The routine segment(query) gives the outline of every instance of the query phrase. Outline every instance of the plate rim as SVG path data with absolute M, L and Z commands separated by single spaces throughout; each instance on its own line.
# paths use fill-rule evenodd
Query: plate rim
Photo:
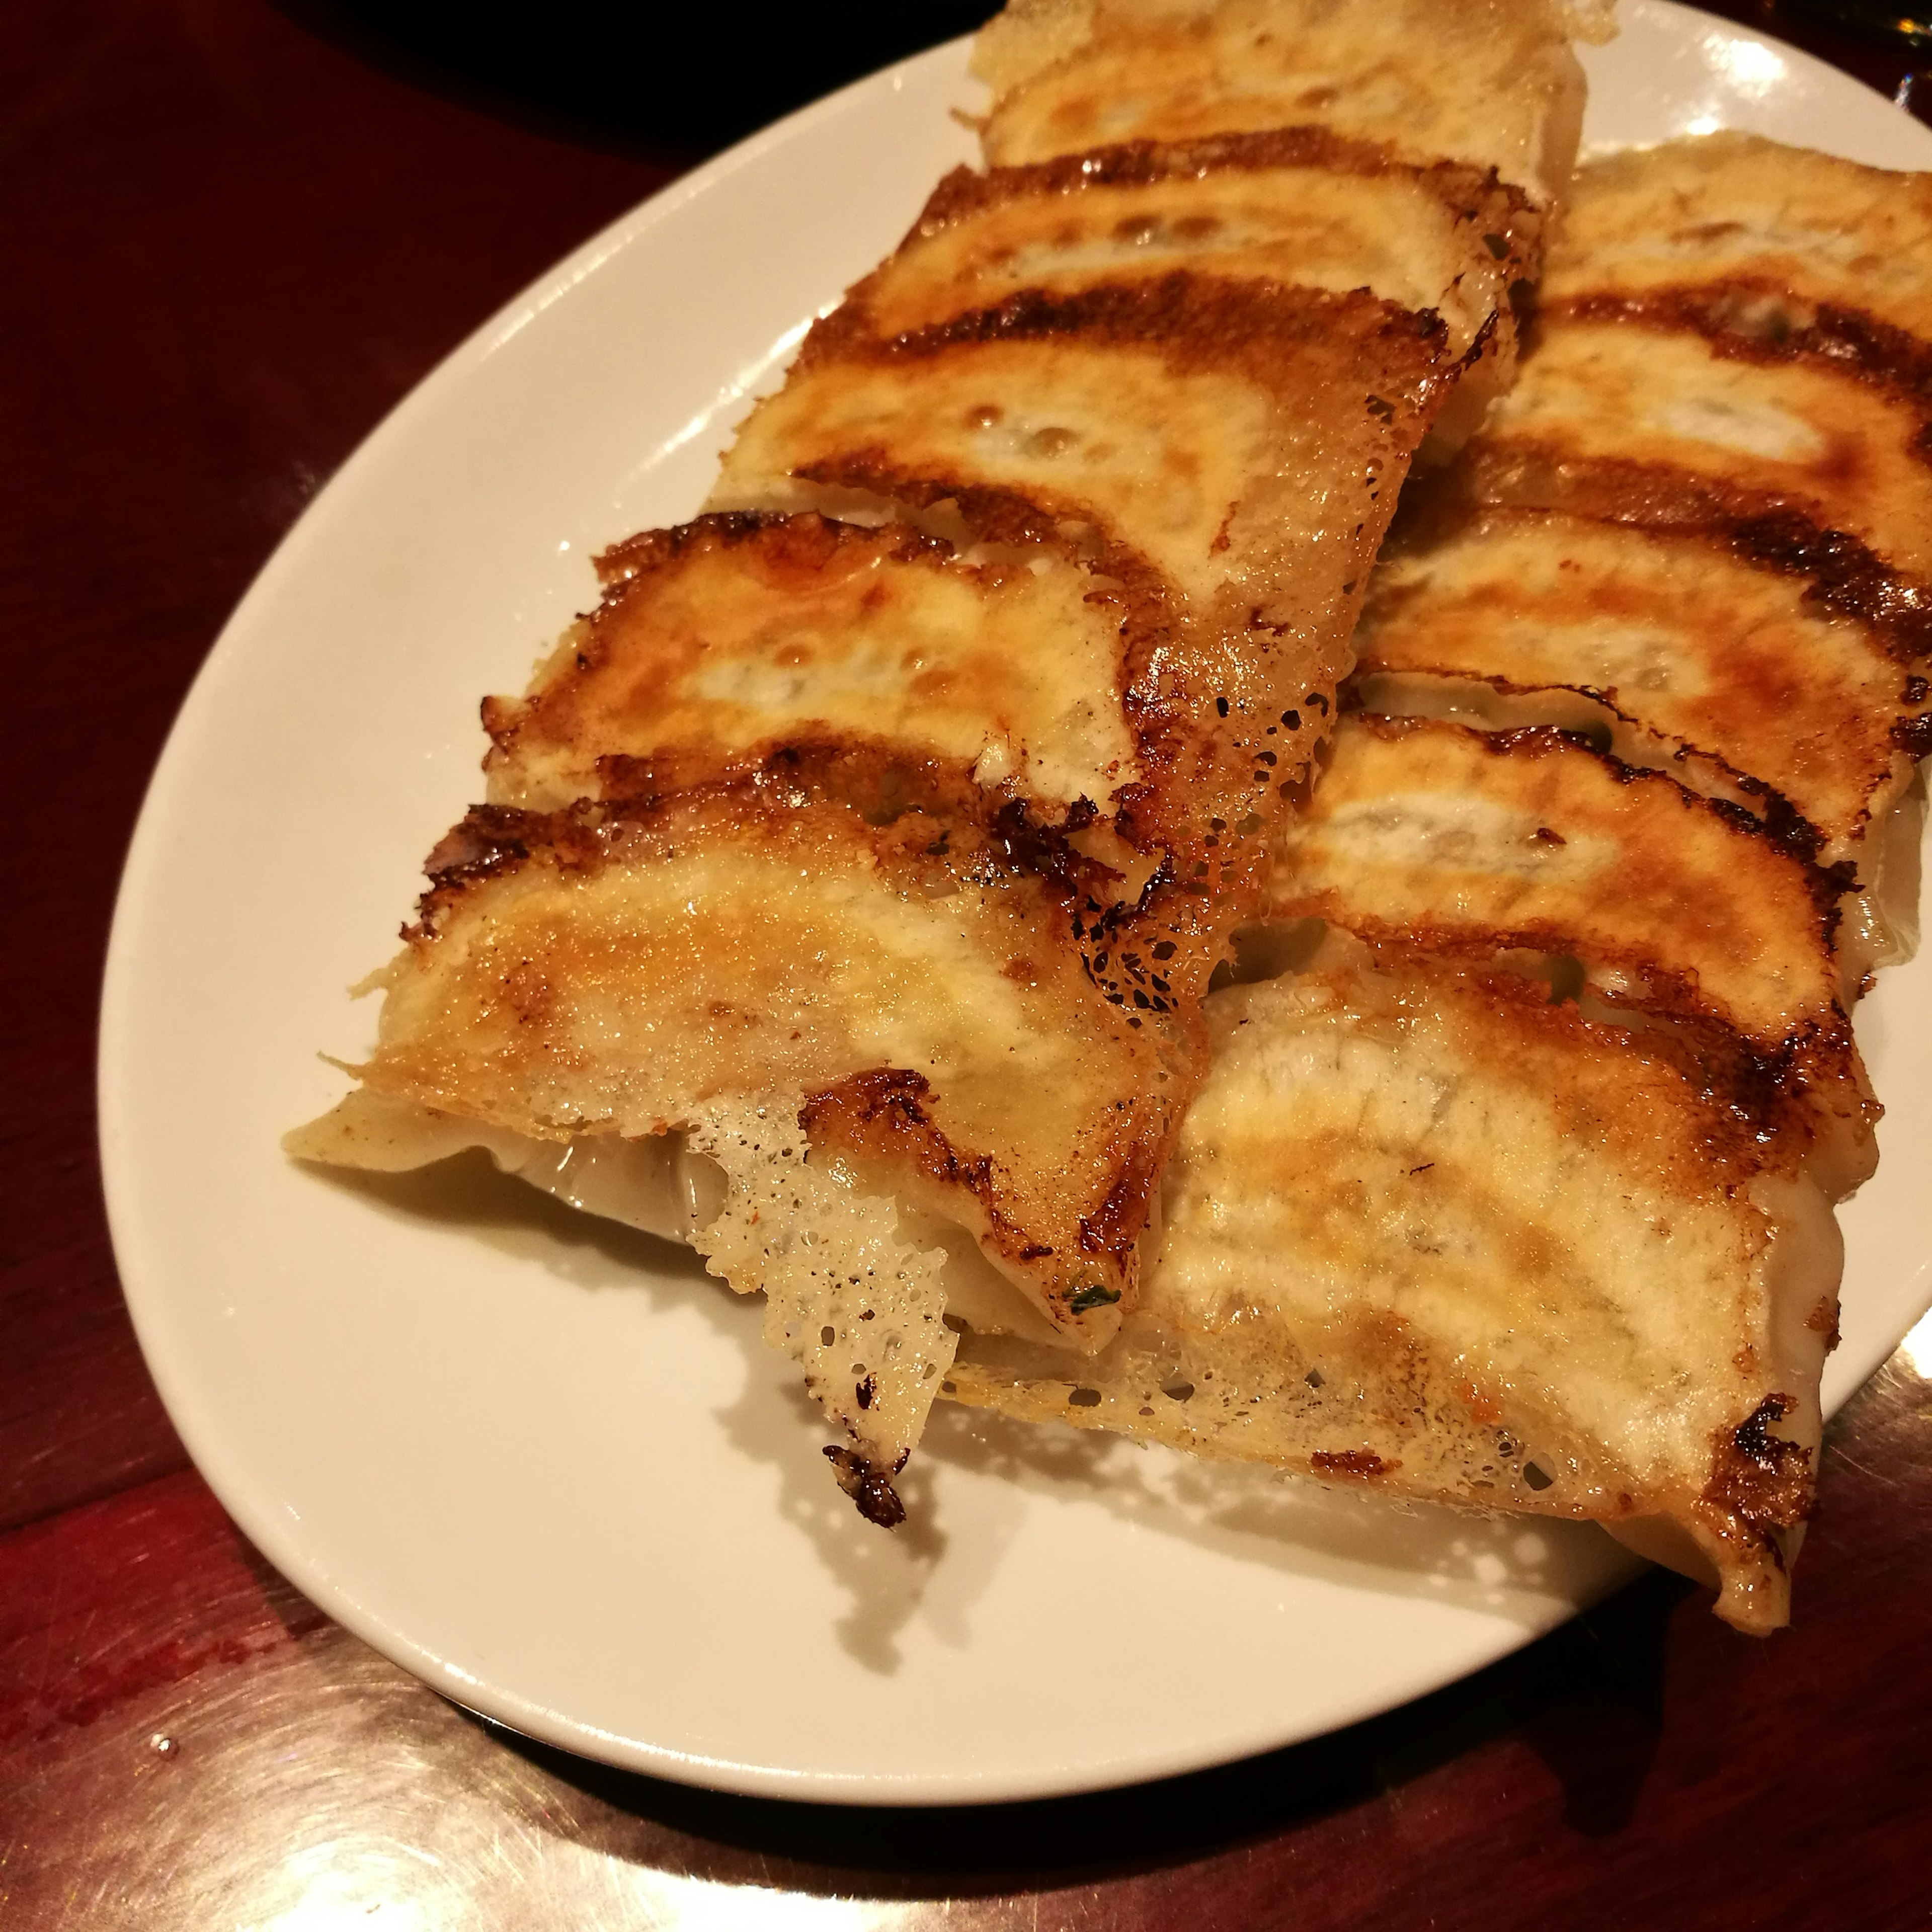
M 704 1788 L 804 1802 L 910 1807 L 1016 1802 L 1116 1788 L 1225 1764 L 1356 1724 L 1485 1666 L 1547 1630 L 1497 1625 L 1491 1642 L 1473 1643 L 1453 1676 L 1430 1664 L 1410 1676 L 1386 1674 L 1330 1723 L 1288 1736 L 1258 1717 L 1246 1734 L 1140 1756 L 1132 1763 L 1042 1767 L 1032 1779 L 990 1781 L 968 1771 L 950 1779 L 768 1766 L 652 1745 L 559 1713 L 497 1682 L 484 1685 L 396 1626 L 305 1550 L 302 1541 L 214 1456 L 206 1460 L 198 1398 L 159 1330 L 146 1258 L 132 1237 L 126 1163 L 134 1139 L 114 1074 L 131 1019 L 140 905 L 164 862 L 162 846 L 170 803 L 188 777 L 194 730 L 230 665 L 248 651 L 257 616 L 322 543 L 368 475 L 489 357 L 608 262 L 720 184 L 902 76 L 959 62 L 964 38 L 890 64 L 786 116 L 668 184 L 610 221 L 496 310 L 436 362 L 362 440 L 276 544 L 217 635 L 176 710 L 143 798 L 118 879 L 100 995 L 95 1094 L 106 1214 L 125 1302 L 148 1370 L 196 1469 L 242 1532 L 284 1575 L 353 1634 L 454 1702 L 532 1738 L 628 1770 Z M 1760 41 L 1902 114 L 1882 92 L 1774 37 L 1674 0 L 1638 0 L 1638 7 L 1691 16 L 1734 38 Z

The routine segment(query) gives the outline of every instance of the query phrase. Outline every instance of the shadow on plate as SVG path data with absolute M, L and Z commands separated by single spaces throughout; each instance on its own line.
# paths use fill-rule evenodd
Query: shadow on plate
M 760 1345 L 759 1304 L 730 1294 L 691 1250 L 578 1211 L 499 1172 L 479 1150 L 422 1170 L 390 1175 L 314 1168 L 318 1178 L 404 1219 L 432 1222 L 541 1265 L 582 1288 L 646 1293 L 658 1306 L 688 1311 L 730 1342 L 747 1364 L 742 1391 L 716 1419 L 732 1448 L 778 1473 L 779 1518 L 804 1538 L 845 1599 L 832 1635 L 854 1661 L 880 1676 L 896 1672 L 914 1620 L 942 1647 L 958 1650 L 970 1641 L 973 1610 L 1023 1520 L 1029 1498 L 1099 1508 L 1136 1528 L 1296 1576 L 1494 1612 L 1534 1630 L 1604 1595 L 1637 1566 L 1592 1526 L 1476 1514 L 1328 1487 L 1262 1467 L 1201 1461 L 1101 1432 L 1026 1423 L 940 1402 L 902 1486 L 909 1521 L 890 1537 L 860 1520 L 831 1481 L 820 1454 L 825 1420 L 788 1362 Z
M 928 1465 L 916 1462 L 899 1484 L 909 1520 L 890 1536 L 862 1520 L 832 1479 L 820 1449 L 827 1435 L 824 1412 L 808 1394 L 791 1364 L 761 1344 L 760 1303 L 734 1294 L 692 1249 L 577 1210 L 497 1169 L 482 1150 L 472 1150 L 423 1168 L 392 1174 L 309 1166 L 315 1178 L 400 1219 L 442 1226 L 510 1256 L 534 1262 L 586 1291 L 648 1294 L 658 1308 L 689 1310 L 728 1341 L 745 1360 L 748 1372 L 741 1394 L 716 1417 L 727 1442 L 741 1455 L 777 1471 L 778 1516 L 806 1538 L 848 1601 L 833 1633 L 844 1649 L 866 1669 L 890 1676 L 901 1663 L 900 1635 L 919 1609 L 946 1544 Z
M 708 1793 L 597 1766 L 474 1718 L 513 1758 L 577 1796 L 542 1809 L 546 1828 L 602 1856 L 706 1881 L 850 1898 L 944 1898 L 1072 1886 L 1174 1866 L 1300 1828 L 1399 1790 L 1465 1756 L 1519 1740 L 1541 1757 L 1562 1788 L 1564 1824 L 1592 1839 L 1612 1834 L 1629 1820 L 1652 1764 L 1662 1726 L 1666 1632 L 1693 1586 L 1664 1572 L 1650 1571 L 1607 1601 L 1512 1657 L 1409 1705 L 1322 1738 L 1222 1767 L 1112 1792 L 1020 1803 L 900 1810 L 809 1804 Z M 1121 1687 L 1123 1696 L 1153 1694 L 1160 1672 L 1151 1659 L 1145 1682 Z
M 491 9 L 439 0 L 275 0 L 281 12 L 320 38 L 410 84 L 538 133 L 620 153 L 689 159 L 720 149 L 787 112 L 889 64 L 973 30 L 997 8 L 986 0 L 830 0 L 794 8 L 596 7 L 574 0 L 538 8 Z
M 1462 1682 L 1325 1737 L 1224 1766 L 1117 1790 L 1028 1802 L 912 1809 L 820 1805 L 712 1793 L 610 1768 L 536 1742 L 445 1701 L 324 1618 L 250 1550 L 246 1553 L 291 1639 L 257 1666 L 269 1672 L 233 1714 L 229 1757 L 206 1703 L 182 1714 L 216 1776 L 200 1797 L 171 1785 L 154 1825 L 180 1844 L 206 1830 L 233 1833 L 234 1773 L 246 1770 L 251 1820 L 296 1835 L 328 1818 L 338 1864 L 355 1849 L 354 1833 L 403 1834 L 450 1884 L 452 1922 L 502 1882 L 551 1903 L 578 1899 L 572 1924 L 676 1924 L 686 1906 L 706 1924 L 735 1924 L 732 1893 L 751 1886 L 778 1909 L 786 1895 L 850 1902 L 986 1898 L 1084 1887 L 1229 1856 L 1402 1795 L 1462 1760 L 1490 1765 L 1466 1780 L 1478 1803 L 1523 1779 L 1525 1751 L 1542 1761 L 1561 1794 L 1562 1826 L 1588 1840 L 1606 1840 L 1626 1825 L 1647 1784 L 1686 1772 L 1681 1736 L 1663 1753 L 1667 1655 L 1694 1652 L 1700 1682 L 1748 1676 L 1738 1640 L 1706 1643 L 1711 1623 L 1684 1581 L 1655 1570 L 1562 1629 Z M 336 1814 L 316 1813 L 314 1780 L 283 1776 L 290 1728 L 254 1720 L 260 1709 L 312 1711 L 314 1683 L 326 1684 L 327 1763 L 357 1765 L 356 1798 Z M 1742 1698 L 1700 1698 L 1711 1763 L 1723 1762 Z M 1158 1660 L 1121 1690 L 1123 1697 L 1158 1694 Z M 1437 1810 L 1451 1800 L 1439 1790 L 1412 1801 Z M 1544 1808 L 1533 1787 L 1510 1808 Z
M 1310 1823 L 1397 1789 L 1465 1755 L 1513 1736 L 1538 1754 L 1562 1785 L 1566 1823 L 1588 1836 L 1614 1832 L 1629 1816 L 1653 1758 L 1660 1726 L 1666 1630 L 1693 1586 L 1654 1570 L 1517 1654 L 1409 1705 L 1327 1736 L 1238 1763 L 1120 1791 L 1016 1804 L 896 1810 L 809 1804 L 713 1794 L 599 1766 L 464 1713 L 506 1754 L 495 1780 L 544 1832 L 639 1868 L 717 1885 L 755 1884 L 829 1897 L 938 1898 L 1068 1884 L 1171 1865 Z M 1198 1464 L 1084 1431 L 1030 1428 L 941 1405 L 926 1460 L 1027 1489 L 1070 1489 L 1148 1528 L 1227 1546 L 1281 1564 L 1417 1591 L 1443 1573 L 1442 1511 L 1401 1511 L 1367 1522 L 1360 1499 L 1252 1470 Z M 407 1175 L 328 1178 L 391 1213 L 462 1227 L 476 1238 L 532 1255 L 589 1288 L 631 1286 L 703 1310 L 758 1356 L 755 1310 L 708 1278 L 691 1252 L 574 1211 L 503 1175 L 476 1154 Z M 902 1552 L 842 1508 L 816 1454 L 815 1410 L 773 1355 L 721 1419 L 741 1449 L 779 1461 L 783 1508 L 852 1595 L 846 1647 L 873 1669 L 892 1670 L 896 1642 L 944 1556 L 985 1564 L 998 1550 L 963 1547 L 935 1522 Z M 1467 1521 L 1456 1592 L 1465 1601 L 1537 1572 L 1520 1550 L 1511 1577 L 1496 1567 L 1528 1532 L 1522 1522 Z M 1160 1670 L 1151 1660 L 1145 1681 L 1121 1687 L 1123 1696 L 1158 1695 Z M 904 1574 L 881 1580 L 878 1569 L 890 1550 Z M 908 1499 L 935 1510 L 930 1493 Z
M 1528 1622 L 1548 1620 L 1547 1604 L 1592 1602 L 1634 1573 L 1639 1564 L 1590 1524 L 1475 1512 L 1326 1485 L 1259 1466 L 1195 1458 L 1162 1447 L 1143 1447 L 1108 1432 L 1022 1421 L 944 1403 L 936 1406 L 920 1453 L 928 1462 L 964 1468 L 1034 1492 L 1081 1496 L 1142 1528 L 1157 1529 L 1288 1574 L 1519 1616 Z

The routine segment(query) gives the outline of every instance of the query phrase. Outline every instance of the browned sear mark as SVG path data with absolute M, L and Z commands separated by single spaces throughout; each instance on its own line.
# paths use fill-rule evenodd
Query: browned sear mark
M 826 1444 L 823 1451 L 842 1490 L 854 1501 L 862 1516 L 885 1529 L 894 1528 L 904 1520 L 905 1510 L 887 1474 L 865 1457 L 839 1444 Z
M 1372 1478 L 1400 1468 L 1400 1460 L 1384 1460 L 1371 1450 L 1349 1450 L 1340 1451 L 1314 1451 L 1310 1457 L 1312 1469 L 1318 1474 L 1357 1476 Z

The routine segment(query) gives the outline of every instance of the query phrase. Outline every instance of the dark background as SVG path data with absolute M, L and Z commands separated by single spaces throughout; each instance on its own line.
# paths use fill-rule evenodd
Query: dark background
M 496 9 L 438 0 L 407 6 L 367 0 L 282 0 L 283 10 L 310 31 L 407 80 L 491 114 L 575 142 L 629 154 L 696 157 L 724 146 L 798 106 L 900 58 L 975 29 L 998 6 L 965 0 L 821 0 L 815 4 L 746 9 L 722 5 L 609 7 L 563 0 L 562 4 Z

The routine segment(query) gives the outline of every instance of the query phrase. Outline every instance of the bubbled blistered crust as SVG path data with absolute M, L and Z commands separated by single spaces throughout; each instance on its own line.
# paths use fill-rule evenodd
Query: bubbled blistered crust
M 1511 285 L 1536 278 L 1543 220 L 1520 190 L 1465 165 L 1401 162 L 1387 148 L 1347 140 L 1317 125 L 1166 144 L 1138 141 L 1022 167 L 956 170 L 942 182 L 898 250 L 852 290 L 842 312 L 848 322 L 882 341 L 910 334 L 974 308 L 988 310 L 1028 290 L 1066 297 L 1092 287 L 1156 279 L 1179 269 L 1234 283 L 1270 282 L 1340 295 L 1361 290 L 1404 310 L 1441 314 L 1453 354 L 1465 353 L 1494 316 L 1504 338 L 1514 338 Z
M 1461 383 L 1478 410 L 1511 368 L 1514 303 L 1539 247 L 1542 178 L 1451 166 L 1422 152 L 1335 138 L 1344 86 L 1292 117 L 1209 127 L 1186 152 L 1161 153 L 1144 128 L 1070 177 L 1021 173 L 947 184 L 898 259 L 809 333 L 786 387 L 753 412 L 706 518 L 606 553 L 604 602 L 568 632 L 525 697 L 488 701 L 490 796 L 432 855 L 432 889 L 392 968 L 370 1091 L 575 1150 L 600 1137 L 685 1132 L 731 1172 L 726 1208 L 698 1238 L 736 1286 L 765 1288 L 775 1331 L 843 1430 L 834 1473 L 875 1521 L 897 1512 L 891 1484 L 929 1400 L 934 1282 L 904 1228 L 957 1228 L 1073 1347 L 1102 1346 L 1132 1305 L 1154 1191 L 1206 1053 L 1199 1001 L 1264 885 L 1269 838 L 1328 727 L 1368 569 L 1410 460 Z M 1580 98 L 1558 14 L 1505 6 L 1528 66 L 1492 68 L 1526 166 L 1568 161 Z M 854 1354 L 844 1292 L 865 1253 L 896 1282 L 896 1360 Z M 1042 265 L 1000 284 L 1000 224 Z M 775 1169 L 745 1120 L 776 1122 L 780 1147 Z M 1360 44 L 1364 82 L 1388 76 L 1386 50 Z M 1389 218 L 1404 224 L 1414 260 L 1389 259 Z M 1203 76 L 1172 76 L 1198 106 Z
M 1270 884 L 1270 917 L 1324 919 L 1373 945 L 1485 964 L 1516 950 L 1578 962 L 1586 986 L 1606 1002 L 1690 1027 L 1736 1061 L 1732 1103 L 1764 1124 L 1864 1145 L 1876 1112 L 1843 1004 L 1834 941 L 1846 878 L 1822 871 L 1748 812 L 1692 794 L 1664 773 L 1630 767 L 1570 734 L 1540 727 L 1492 734 L 1438 721 L 1357 716 L 1343 718 L 1324 775 L 1283 839 Z
M 1162 1242 L 1141 1305 L 1097 1366 L 970 1344 L 952 1380 L 962 1394 L 1406 1492 L 1595 1517 L 1652 1553 L 1694 1549 L 1719 1574 L 1720 1614 L 1752 1630 L 1784 1621 L 1787 1558 L 1813 1492 L 1822 1354 L 1833 1342 L 1841 1250 L 1828 1207 L 1870 1171 L 1874 1117 L 1844 1014 L 1883 949 L 1845 940 L 1899 884 L 1880 875 L 1915 762 L 1927 752 L 1931 494 L 1924 184 L 1732 138 L 1622 157 L 1581 176 L 1520 385 L 1455 466 L 1412 502 L 1369 604 L 1354 704 L 1418 715 L 1345 722 L 1309 813 L 1285 839 L 1276 914 L 1334 921 L 1312 973 L 1210 1000 L 1216 1060 L 1171 1171 Z M 1269 1279 L 1243 1278 L 1237 1228 L 1260 1217 L 1284 1224 Z M 1285 925 L 1246 942 L 1261 962 L 1306 948 Z M 1320 1172 L 1362 1210 L 1342 1215 L 1301 1177 Z
M 1226 0 L 1206 5 L 1137 0 L 1019 0 L 988 25 L 975 46 L 974 71 L 993 91 L 982 140 L 994 165 L 1020 164 L 1130 140 L 1189 140 L 1228 132 L 1318 122 L 1349 137 L 1386 142 L 1409 155 L 1492 167 L 1543 205 L 1562 199 L 1582 117 L 1584 82 L 1569 37 L 1607 38 L 1610 8 L 1591 3 L 1564 7 L 1538 0 L 1392 0 L 1374 8 L 1336 6 L 1331 0 Z
M 1547 315 L 1519 384 L 1467 452 L 1484 500 L 1572 510 L 1672 528 L 1781 514 L 1846 535 L 1922 586 L 1932 574 L 1932 472 L 1923 448 L 1924 418 L 1881 388 L 1830 360 L 1738 337 L 1719 338 L 1588 315 L 1574 320 Z
M 486 766 L 492 802 L 544 810 L 619 793 L 644 769 L 754 772 L 788 746 L 842 745 L 879 770 L 878 793 L 853 800 L 875 814 L 939 790 L 969 806 L 976 784 L 988 814 L 1018 800 L 1035 823 L 1061 826 L 1094 814 L 1140 777 L 1140 751 L 1124 702 L 1136 613 L 1129 587 L 1050 538 L 1030 545 L 1024 556 L 964 563 L 952 546 L 896 524 L 874 530 L 837 524 L 809 513 L 794 518 L 716 517 L 631 540 L 598 560 L 606 588 L 601 606 L 568 632 L 524 699 L 487 699 L 483 719 L 494 742 Z
M 1106 569 L 1139 584 L 1148 612 L 1131 665 L 1126 701 L 1144 746 L 1144 779 L 1122 802 L 1122 832 L 1138 849 L 1198 865 L 1206 821 L 1266 818 L 1319 739 L 1366 576 L 1407 464 L 1456 377 L 1442 326 L 1370 297 L 1232 285 L 1177 272 L 1140 285 L 1097 288 L 1064 298 L 1034 295 L 883 344 L 840 310 L 808 336 L 791 381 L 752 416 L 728 459 L 716 500 L 723 507 L 786 502 L 788 494 L 833 488 L 863 492 L 916 510 L 1024 501 L 1058 530 L 1086 533 Z
M 890 1528 L 904 1515 L 892 1482 L 909 1459 L 957 1344 L 946 1322 L 940 1257 L 905 1238 L 892 1200 L 854 1192 L 809 1165 L 796 1094 L 734 1102 L 708 1109 L 689 1137 L 692 1146 L 722 1168 L 728 1188 L 722 1210 L 696 1235 L 710 1270 L 742 1293 L 763 1292 L 765 1342 L 800 1364 L 808 1388 L 843 1430 L 850 1446 L 826 1448 L 836 1478 L 867 1519 Z
M 1409 505 L 1378 564 L 1356 638 L 1360 682 L 1401 677 L 1412 700 L 1426 697 L 1416 681 L 1435 680 L 1445 704 L 1498 722 L 1541 718 L 1597 730 L 1625 760 L 1662 766 L 1696 788 L 1771 811 L 1778 800 L 1814 831 L 1826 863 L 1855 858 L 1870 826 L 1887 814 L 1907 784 L 1932 723 L 1922 662 L 1932 638 L 1924 613 L 1888 608 L 1874 585 L 1831 572 L 1832 559 L 1775 544 L 1761 527 L 1660 531 L 1557 512 L 1474 506 L 1437 491 L 1434 503 Z M 1450 686 L 1474 682 L 1486 691 L 1454 695 Z M 1585 701 L 1586 710 L 1562 708 L 1564 692 Z
M 1754 1629 L 1783 1621 L 1786 1592 L 1780 1538 L 1810 1508 L 1820 1336 L 1800 1360 L 1776 1316 L 1807 1284 L 1770 1282 L 1773 1258 L 1830 1218 L 1792 1142 L 1767 1144 L 1712 1097 L 1679 1043 L 1587 1018 L 1521 981 L 1482 980 L 1418 965 L 1383 971 L 1336 968 L 1215 994 L 1208 1001 L 1214 1065 L 1188 1118 L 1164 1189 L 1164 1225 L 1138 1309 L 1106 1352 L 1086 1361 L 989 1337 L 965 1336 L 944 1391 L 959 1399 L 1428 1498 L 1622 1522 L 1657 1518 L 1677 1524 L 1720 1570 L 1725 1614 Z M 1828 1304 L 1835 1290 L 1835 1250 L 1820 1246 L 1808 1287 Z
M 796 1090 L 814 1147 L 890 1160 L 908 1198 L 972 1229 L 995 1264 L 1070 1335 L 1090 1343 L 1110 1332 L 1136 1279 L 1136 1240 L 1199 1055 L 1192 1008 L 1209 963 L 1181 950 L 1192 902 L 1157 887 L 1131 913 L 1100 904 L 1099 869 L 1065 847 L 966 832 L 915 812 L 876 827 L 782 768 L 758 777 L 545 814 L 479 808 L 438 851 L 421 918 L 388 976 L 379 1047 L 359 1075 L 370 1089 L 542 1138 L 659 1133 L 697 1122 L 722 1096 Z M 899 1069 L 925 1136 L 884 1142 L 878 1113 L 842 1101 L 878 1069 Z M 1138 980 L 1123 982 L 1114 954 L 1144 929 L 1148 955 Z
M 1645 303 L 1659 294 L 1709 296 L 1745 289 L 1774 301 L 1755 311 L 1758 328 L 1819 325 L 1843 341 L 1880 336 L 1914 345 L 1910 359 L 1922 366 L 1924 344 L 1932 343 L 1932 178 L 1870 167 L 1732 130 L 1607 157 L 1588 166 L 1549 267 L 1547 293 L 1558 302 L 1597 296 Z

